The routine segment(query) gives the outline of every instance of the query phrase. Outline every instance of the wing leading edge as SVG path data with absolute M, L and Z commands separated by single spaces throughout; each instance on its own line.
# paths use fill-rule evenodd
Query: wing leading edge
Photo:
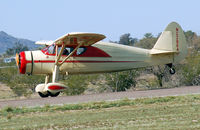
M 95 33 L 82 33 L 78 32 L 80 33 L 69 33 L 61 37 L 56 40 L 55 39 L 55 44 L 60 45 L 64 44 L 67 45 L 77 45 L 82 44 L 84 46 L 89 46 L 99 41 L 104 39 L 105 37 L 104 35 Z
M 64 43 L 65 47 L 67 45 L 71 46 L 69 45 L 76 45 L 74 46 L 81 44 L 83 45 L 81 46 L 89 46 L 99 41 L 104 39 L 105 37 L 104 35 L 95 33 L 86 33 L 76 32 L 72 32 L 74 33 L 69 33 L 59 38 L 54 41 L 37 41 L 36 44 L 45 45 L 50 45 L 54 43 L 57 45 L 63 45 Z

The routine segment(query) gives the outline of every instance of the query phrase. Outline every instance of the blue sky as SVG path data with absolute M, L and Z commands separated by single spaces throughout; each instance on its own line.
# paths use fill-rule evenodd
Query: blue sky
M 176 21 L 181 25 L 184 30 L 191 30 L 196 32 L 200 34 L 200 0 L 168 0 L 164 1 L 158 0 L 92 0 L 0 0 L 0 30 L 4 31 L 16 37 L 29 39 L 34 41 L 41 40 L 53 40 L 69 32 L 94 32 L 101 33 L 107 36 L 107 40 L 106 38 L 105 41 L 111 40 L 115 41 L 119 40 L 120 35 L 127 33 L 131 33 L 132 37 L 142 38 L 145 33 L 150 32 L 156 35 L 160 32 L 164 30 L 168 23 L 172 21 Z

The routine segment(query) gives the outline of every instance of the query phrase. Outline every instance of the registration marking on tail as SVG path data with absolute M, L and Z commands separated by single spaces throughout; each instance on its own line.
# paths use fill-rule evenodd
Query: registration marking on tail
M 179 30 L 180 29 L 176 28 L 176 43 L 177 51 L 179 51 L 179 35 L 178 37 Z

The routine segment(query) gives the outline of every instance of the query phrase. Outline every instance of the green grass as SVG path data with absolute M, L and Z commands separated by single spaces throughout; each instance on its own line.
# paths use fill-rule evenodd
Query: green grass
M 60 106 L 51 106 L 47 105 L 43 107 L 27 108 L 17 108 L 7 107 L 0 110 L 0 128 L 5 129 L 59 129 L 64 128 L 75 129 L 200 129 L 200 95 L 189 95 L 187 96 L 173 96 L 157 98 L 150 98 L 138 99 L 134 100 L 124 99 L 119 101 L 105 102 L 100 102 L 77 104 L 71 104 Z

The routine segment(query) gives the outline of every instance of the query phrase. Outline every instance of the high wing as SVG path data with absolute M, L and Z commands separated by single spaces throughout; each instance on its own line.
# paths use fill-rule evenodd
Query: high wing
M 104 35 L 95 33 L 85 33 L 77 32 L 73 32 L 71 33 L 65 34 L 65 35 L 59 38 L 54 41 L 53 40 L 47 41 L 44 40 L 35 42 L 35 44 L 43 45 L 48 46 L 52 45 L 54 43 L 57 45 L 63 45 L 61 44 L 68 45 L 77 45 L 81 43 L 84 46 L 89 46 L 99 41 L 104 39 L 105 37 Z
M 68 45 L 77 45 L 82 44 L 82 46 L 89 46 L 99 41 L 104 39 L 105 37 L 104 35 L 95 33 L 85 33 L 75 32 L 73 33 L 69 33 L 55 40 L 54 43 L 57 45 L 63 45 L 61 44 Z

